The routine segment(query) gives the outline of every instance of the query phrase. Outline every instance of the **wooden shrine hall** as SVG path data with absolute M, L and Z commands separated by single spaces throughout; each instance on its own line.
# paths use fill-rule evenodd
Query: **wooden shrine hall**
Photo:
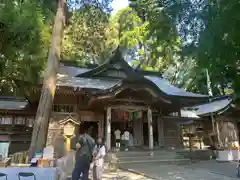
M 131 67 L 123 58 L 119 49 L 117 49 L 110 60 L 99 66 L 86 68 L 77 67 L 65 62 L 60 65 L 57 82 L 57 88 L 51 115 L 48 133 L 47 145 L 53 145 L 61 134 L 65 136 L 67 145 L 70 139 L 75 136 L 77 131 L 82 125 L 90 131 L 89 133 L 95 138 L 99 135 L 104 136 L 108 150 L 114 146 L 114 132 L 117 128 L 122 132 L 127 129 L 132 134 L 132 146 L 139 147 L 147 146 L 151 149 L 156 146 L 165 147 L 182 147 L 181 128 L 180 123 L 191 118 L 181 113 L 182 108 L 208 103 L 210 98 L 207 95 L 195 94 L 173 86 L 166 80 L 157 73 L 139 70 Z M 0 113 L 1 123 L 0 142 L 8 142 L 9 149 L 17 136 L 22 135 L 24 139 L 15 140 L 17 142 L 24 141 L 29 146 L 31 136 L 32 126 L 36 112 L 41 90 L 41 84 L 39 87 L 35 87 L 33 92 L 27 98 L 27 100 L 19 100 L 12 98 L 2 98 L 0 101 Z M 217 97 L 220 99 L 226 97 Z M 23 103 L 18 106 L 17 103 Z

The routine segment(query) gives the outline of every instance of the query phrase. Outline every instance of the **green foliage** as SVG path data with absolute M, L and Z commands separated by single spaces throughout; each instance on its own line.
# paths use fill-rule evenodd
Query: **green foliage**
M 101 9 L 97 7 L 92 6 L 85 8 L 81 8 L 75 11 L 72 16 L 70 20 L 70 25 L 66 28 L 65 33 L 63 44 L 63 59 L 74 60 L 78 61 L 79 63 L 83 65 L 92 61 L 97 64 L 103 62 L 108 57 L 109 53 L 112 49 L 112 40 L 111 29 L 109 25 L 108 19 L 109 15 Z
M 211 76 L 215 83 L 220 84 L 226 89 L 230 84 L 236 93 L 240 92 L 240 68 L 239 54 L 240 48 L 240 41 L 239 28 L 238 24 L 240 23 L 240 11 L 239 13 L 240 3 L 237 1 L 209 1 L 211 2 L 206 8 L 206 13 L 204 19 L 205 24 L 206 28 L 201 33 L 198 50 L 198 54 L 197 59 L 200 67 L 204 67 L 209 69 L 211 73 Z
M 181 1 L 169 0 L 164 1 L 150 0 L 131 0 L 130 5 L 144 22 L 149 21 L 149 34 L 157 39 L 157 45 L 161 45 L 159 49 L 165 49 L 165 55 L 161 54 L 161 61 L 157 60 L 157 62 L 161 62 L 163 58 L 166 63 L 167 70 L 165 74 L 168 79 L 174 84 L 192 91 L 207 93 L 205 68 L 209 69 L 210 78 L 212 82 L 212 87 L 215 95 L 229 93 L 233 89 L 237 94 L 240 90 L 240 75 L 239 48 L 240 38 L 238 31 L 238 27 L 240 14 L 239 10 L 240 4 L 238 1 L 219 1 L 215 0 L 205 1 L 197 1 L 185 0 Z M 170 56 L 173 60 L 166 61 L 166 56 Z M 170 47 L 167 52 L 166 47 Z M 180 42 L 178 34 L 181 38 Z
M 57 1 L 41 0 L 26 0 L 22 1 L 14 0 L 13 1 L 5 0 L 0 3 L 0 88 L 0 93 L 16 92 L 23 81 L 31 82 L 36 85 L 40 76 L 45 67 L 51 36 L 51 30 L 53 26 L 53 20 L 56 13 Z M 79 55 L 85 54 L 84 57 L 90 57 L 84 61 L 89 61 L 96 56 L 105 56 L 99 52 L 102 50 L 106 51 L 110 46 L 107 44 L 100 48 L 101 44 L 109 34 L 107 34 L 105 26 L 108 22 L 108 15 L 111 10 L 109 5 L 112 0 L 105 0 L 101 1 L 95 0 L 68 0 L 69 8 L 71 12 L 67 12 L 68 18 L 73 14 L 72 22 L 67 30 L 68 35 L 65 40 L 71 42 L 63 49 L 67 56 L 74 57 L 74 59 L 78 59 Z M 78 29 L 80 33 L 83 34 L 76 34 Z
M 208 1 L 176 0 L 167 0 L 163 1 L 153 0 L 129 0 L 130 7 L 120 10 L 115 16 L 111 17 L 111 0 L 68 0 L 69 9 L 71 17 L 64 34 L 62 59 L 71 60 L 83 65 L 87 63 L 102 63 L 109 58 L 112 51 L 119 45 L 123 49 L 128 60 L 132 61 L 132 66 L 151 71 L 157 71 L 162 73 L 175 85 L 194 92 L 207 93 L 205 68 L 208 68 L 214 94 L 223 94 L 233 92 L 239 93 L 240 89 L 240 38 L 238 24 L 240 24 L 240 3 L 236 1 L 222 1 L 212 0 Z M 12 90 L 15 86 L 14 79 L 36 82 L 45 65 L 51 35 L 51 28 L 56 9 L 56 1 L 41 0 L 37 1 L 33 0 L 15 1 L 3 0 L 0 7 L 0 83 L 1 91 Z
M 170 19 L 166 16 L 162 12 L 155 8 L 150 12 L 150 8 L 144 6 L 152 15 L 155 13 L 156 19 L 161 19 L 162 26 L 158 26 L 154 19 L 147 18 L 143 18 L 139 12 L 137 11 L 142 8 L 140 3 L 137 8 L 127 8 L 120 10 L 112 20 L 112 23 L 116 24 L 116 26 L 119 32 L 119 43 L 122 48 L 126 50 L 127 54 L 129 54 L 134 61 L 132 61 L 132 65 L 136 67 L 140 67 L 147 70 L 163 72 L 168 64 L 172 62 L 177 54 L 181 48 L 180 39 L 175 31 L 174 35 L 167 37 L 169 34 L 167 32 L 164 36 L 165 30 L 164 24 L 170 23 Z M 169 25 L 170 29 L 175 29 L 174 26 Z M 172 30 L 168 32 L 173 32 Z
M 1 92 L 10 90 L 13 91 L 15 83 L 15 79 L 33 82 L 36 82 L 42 69 L 44 66 L 44 60 L 46 57 L 50 36 L 50 31 L 48 25 L 47 27 L 44 20 L 45 18 L 43 14 L 39 5 L 31 1 L 23 1 L 21 4 L 13 1 L 5 1 L 5 3 L 1 6 L 0 11 L 0 38 L 0 76 Z

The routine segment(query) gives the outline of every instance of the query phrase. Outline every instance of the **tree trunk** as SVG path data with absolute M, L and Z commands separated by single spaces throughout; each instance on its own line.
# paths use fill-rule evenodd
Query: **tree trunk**
M 55 93 L 56 86 L 57 72 L 59 68 L 60 55 L 63 35 L 64 25 L 65 27 L 66 14 L 67 0 L 58 0 L 58 5 L 56 14 L 54 24 L 52 35 L 51 46 L 49 52 L 46 71 L 44 77 L 42 90 L 40 99 L 38 107 L 34 124 L 32 136 L 31 143 L 29 151 L 29 161 L 34 156 L 35 152 L 42 152 L 43 149 L 46 143 L 48 128 L 50 115 L 51 113 L 52 105 Z

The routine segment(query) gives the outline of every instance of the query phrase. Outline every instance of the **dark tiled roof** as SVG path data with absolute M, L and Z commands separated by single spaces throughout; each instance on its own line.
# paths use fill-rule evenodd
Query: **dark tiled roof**
M 57 84 L 59 86 L 73 87 L 77 88 L 88 89 L 92 89 L 107 90 L 119 84 L 120 83 L 121 85 L 121 81 L 116 80 L 112 80 L 94 79 L 90 78 L 74 77 L 58 77 Z
M 23 99 L 19 99 L 15 97 L 9 97 L 5 96 L 7 97 L 0 97 L 0 109 L 9 110 L 20 110 L 25 108 L 28 104 L 27 100 Z
M 117 84 L 119 83 L 119 81 L 97 79 L 86 78 L 80 77 L 75 77 L 81 74 L 91 70 L 91 69 L 77 67 L 69 66 L 61 66 L 59 70 L 59 74 L 63 76 L 58 78 L 58 81 L 57 85 L 62 86 L 70 86 L 82 88 L 89 88 L 106 90 L 111 88 Z M 198 94 L 186 91 L 183 89 L 173 86 L 170 82 L 163 78 L 162 78 L 160 74 L 148 72 L 147 71 L 143 73 L 142 73 L 146 79 L 147 79 L 156 85 L 159 89 L 160 90 L 166 94 L 171 96 L 192 97 L 201 98 L 205 97 L 206 98 L 209 96 L 207 95 Z
M 163 78 L 156 76 L 144 76 L 144 77 L 152 82 L 162 91 L 166 94 L 174 96 L 192 97 L 208 97 L 208 95 L 206 95 L 198 94 L 186 91 L 184 89 L 178 88 L 174 86 L 171 84 L 170 83 L 170 82 Z
M 74 77 L 85 72 L 89 71 L 91 69 L 77 67 L 69 66 L 60 66 L 59 71 L 58 73 L 64 75 L 71 77 Z
M 190 110 L 195 113 L 199 116 L 209 115 L 211 113 L 216 113 L 221 114 L 221 113 L 226 111 L 230 106 L 232 104 L 233 100 L 231 97 L 224 97 L 226 98 L 222 99 L 215 100 L 211 102 L 203 104 L 196 106 L 188 107 L 184 109 Z

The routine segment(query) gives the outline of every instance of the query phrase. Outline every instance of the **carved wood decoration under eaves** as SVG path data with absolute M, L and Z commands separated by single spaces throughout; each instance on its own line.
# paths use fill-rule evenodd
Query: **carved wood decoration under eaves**
M 64 125 L 68 123 L 71 123 L 75 125 L 80 125 L 80 123 L 76 118 L 72 117 L 71 113 L 67 118 L 64 119 L 59 121 L 60 126 L 61 125 Z
M 94 74 L 98 77 L 107 77 L 116 78 L 123 79 L 127 78 L 127 74 L 123 68 L 122 68 L 120 63 L 115 63 L 117 64 L 113 64 L 111 68 L 111 66 L 103 70 L 103 71 L 96 74 Z

